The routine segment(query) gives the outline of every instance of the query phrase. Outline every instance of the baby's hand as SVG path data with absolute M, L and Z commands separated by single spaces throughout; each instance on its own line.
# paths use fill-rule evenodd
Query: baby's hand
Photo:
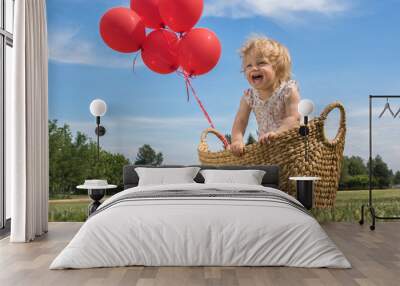
M 279 135 L 275 132 L 269 132 L 267 133 L 262 135 L 259 139 L 259 143 L 263 144 L 268 143 L 272 140 L 276 139 L 278 136 Z
M 241 141 L 235 141 L 230 145 L 230 149 L 234 155 L 239 156 L 243 155 L 244 151 L 244 143 Z
M 248 97 L 249 97 L 251 93 L 251 89 L 247 89 L 244 91 L 244 95 Z

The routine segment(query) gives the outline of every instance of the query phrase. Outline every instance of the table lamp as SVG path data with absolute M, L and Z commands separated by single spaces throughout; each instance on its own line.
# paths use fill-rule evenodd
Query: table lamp
M 97 126 L 95 130 L 95 134 L 97 135 L 97 155 L 99 161 L 99 137 L 105 135 L 106 131 L 104 127 L 100 125 L 100 117 L 104 116 L 107 110 L 107 107 L 106 102 L 100 99 L 96 99 L 91 102 L 90 107 L 90 111 L 92 115 L 96 117 L 96 122 Z
M 308 99 L 304 99 L 299 102 L 298 107 L 298 111 L 302 117 L 303 121 L 299 129 L 299 134 L 304 137 L 305 143 L 305 160 L 308 161 L 308 136 L 309 132 L 308 123 L 308 116 L 312 113 L 314 109 L 314 105 L 312 101 Z

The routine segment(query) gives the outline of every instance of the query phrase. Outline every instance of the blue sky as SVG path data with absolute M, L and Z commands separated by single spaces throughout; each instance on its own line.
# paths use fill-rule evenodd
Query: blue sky
M 206 1 L 204 15 L 196 26 L 211 28 L 218 36 L 222 45 L 222 55 L 219 63 L 213 71 L 194 80 L 193 85 L 209 112 L 217 128 L 224 133 L 229 133 L 243 90 L 249 86 L 240 72 L 241 63 L 237 52 L 244 40 L 252 33 L 260 33 L 280 41 L 288 47 L 292 55 L 294 77 L 299 83 L 302 98 L 309 98 L 316 103 L 315 115 L 319 114 L 326 105 L 335 100 L 341 100 L 346 106 L 348 131 L 345 152 L 349 155 L 359 155 L 367 159 L 368 145 L 368 94 L 400 94 L 399 68 L 400 60 L 400 20 L 398 16 L 400 1 L 390 0 L 381 1 L 361 0 L 350 1 L 334 0 L 249 0 L 245 1 L 231 0 Z M 102 41 L 98 32 L 98 23 L 101 15 L 113 6 L 129 6 L 129 0 L 108 1 L 104 0 L 47 0 L 50 57 L 49 64 L 49 117 L 70 125 L 74 133 L 78 130 L 94 137 L 94 120 L 89 111 L 89 103 L 96 98 L 101 98 L 108 103 L 108 111 L 102 121 L 108 132 L 101 140 L 102 147 L 112 152 L 121 152 L 133 161 L 139 146 L 147 143 L 164 153 L 165 163 L 197 163 L 197 147 L 201 131 L 209 126 L 193 98 L 187 103 L 183 80 L 175 74 L 159 75 L 148 70 L 139 59 L 134 74 L 132 70 L 133 55 L 120 54 L 108 48 Z M 374 104 L 374 119 L 375 153 L 380 153 L 393 169 L 400 169 L 400 148 L 393 144 L 400 139 L 400 119 L 376 119 L 385 102 Z M 333 136 L 339 116 L 335 111 L 328 121 L 328 133 Z M 253 117 L 247 130 L 255 134 L 256 125 Z M 215 151 L 220 148 L 216 139 L 210 138 L 210 144 Z M 396 111 L 400 106 L 400 100 L 391 102 Z

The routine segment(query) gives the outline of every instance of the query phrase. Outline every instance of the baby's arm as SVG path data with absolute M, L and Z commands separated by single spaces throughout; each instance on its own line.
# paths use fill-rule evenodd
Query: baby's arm
M 281 126 L 276 130 L 276 133 L 281 133 L 285 131 L 293 128 L 299 126 L 300 115 L 298 111 L 298 105 L 300 101 L 300 96 L 298 90 L 299 89 L 295 87 L 291 87 L 288 92 L 285 96 L 285 111 L 287 116 L 283 119 Z
M 242 98 L 240 102 L 239 110 L 238 111 L 236 115 L 232 129 L 232 138 L 231 151 L 236 155 L 240 155 L 243 153 L 244 149 L 243 136 L 247 127 L 250 113 L 251 109 L 248 103 Z M 249 91 L 245 91 L 245 96 L 250 96 Z
M 283 119 L 282 123 L 279 128 L 272 132 L 269 132 L 259 137 L 259 143 L 266 143 L 270 140 L 274 139 L 281 133 L 285 131 L 300 125 L 299 124 L 300 115 L 298 112 L 298 105 L 300 101 L 300 96 L 297 87 L 291 87 L 285 95 L 285 112 L 287 116 Z

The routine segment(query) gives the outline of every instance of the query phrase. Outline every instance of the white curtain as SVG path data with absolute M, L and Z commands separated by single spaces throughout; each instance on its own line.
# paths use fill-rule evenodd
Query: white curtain
M 14 49 L 13 91 L 8 99 L 6 114 L 6 166 L 8 170 L 6 176 L 7 186 L 11 188 L 11 231 L 10 242 L 26 242 L 30 241 L 46 232 L 48 228 L 48 191 L 49 187 L 48 148 L 48 57 L 47 38 L 46 5 L 45 0 L 16 0 L 15 4 L 14 35 Z

